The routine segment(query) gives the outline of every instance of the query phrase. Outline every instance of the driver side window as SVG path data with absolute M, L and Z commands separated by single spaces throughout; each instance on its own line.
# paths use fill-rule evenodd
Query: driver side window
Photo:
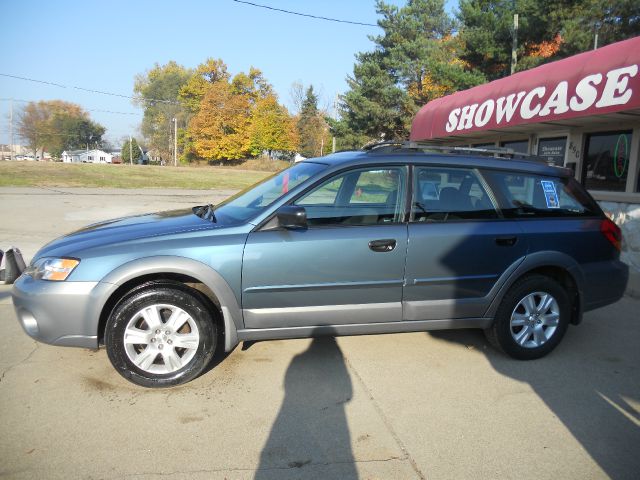
M 306 194 L 295 202 L 295 205 L 306 207 L 308 226 L 367 225 L 387 224 L 401 222 L 403 213 L 403 200 L 405 196 L 406 174 L 405 168 L 399 167 L 391 168 L 375 168 L 352 170 L 338 175 L 330 179 Z

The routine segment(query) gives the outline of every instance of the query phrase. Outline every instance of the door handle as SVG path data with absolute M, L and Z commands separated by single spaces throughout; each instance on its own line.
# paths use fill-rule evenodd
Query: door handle
M 517 240 L 517 236 L 505 236 L 503 237 L 497 237 L 496 236 L 495 241 L 498 246 L 512 246 L 516 244 Z
M 378 240 L 369 241 L 368 245 L 371 250 L 375 252 L 389 252 L 395 249 L 397 243 L 395 239 L 382 239 Z

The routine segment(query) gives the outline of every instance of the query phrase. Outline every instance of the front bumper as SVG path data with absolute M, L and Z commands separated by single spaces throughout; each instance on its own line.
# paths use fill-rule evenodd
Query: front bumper
M 26 333 L 36 340 L 53 345 L 98 348 L 98 325 L 101 306 L 101 290 L 108 287 L 108 285 L 92 282 L 57 282 L 38 280 L 24 274 L 13 284 L 12 297 L 17 317 Z

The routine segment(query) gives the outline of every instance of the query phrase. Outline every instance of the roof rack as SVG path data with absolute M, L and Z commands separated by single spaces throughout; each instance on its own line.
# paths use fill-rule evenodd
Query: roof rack
M 426 142 L 412 141 L 384 141 L 364 145 L 361 150 L 370 151 L 377 150 L 386 148 L 396 150 L 418 150 L 426 152 L 457 153 L 468 153 L 491 156 L 506 159 L 520 158 L 532 160 L 539 160 L 539 158 L 525 153 L 517 152 L 513 149 L 501 147 L 485 148 L 457 146 L 443 146 L 430 144 Z

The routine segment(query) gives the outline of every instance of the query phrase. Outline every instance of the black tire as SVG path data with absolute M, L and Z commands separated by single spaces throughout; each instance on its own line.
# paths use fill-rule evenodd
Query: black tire
M 109 359 L 116 370 L 126 379 L 138 385 L 151 388 L 169 387 L 186 383 L 197 377 L 208 365 L 214 355 L 217 342 L 217 327 L 215 313 L 208 307 L 208 303 L 201 293 L 177 282 L 153 282 L 133 290 L 123 297 L 113 310 L 106 323 L 105 342 Z M 154 333 L 159 331 L 162 336 L 165 323 L 157 330 L 152 331 L 137 314 L 146 308 L 160 305 L 168 305 L 169 309 L 156 309 L 162 322 L 167 322 L 165 311 L 171 312 L 170 308 L 185 311 L 189 319 L 183 326 L 183 331 L 174 334 L 185 333 L 190 334 L 194 332 L 198 335 L 197 347 L 182 348 L 169 346 L 170 342 L 165 335 L 165 343 L 156 339 Z M 161 374 L 161 369 L 177 368 L 165 363 L 165 358 L 159 350 L 152 363 L 146 370 L 137 366 L 130 357 L 131 347 L 140 353 L 151 347 L 158 348 L 169 347 L 164 349 L 165 354 L 172 350 L 186 362 L 176 370 Z M 155 338 L 146 345 L 125 347 L 125 332 L 129 322 L 136 322 L 140 327 Z M 186 352 L 193 357 L 187 361 Z M 155 368 L 160 370 L 158 372 L 148 371 Z
M 561 341 L 568 327 L 570 320 L 571 305 L 568 293 L 560 284 L 550 277 L 536 274 L 532 274 L 522 278 L 512 285 L 503 298 L 494 318 L 493 325 L 484 331 L 489 342 L 497 349 L 516 359 L 523 360 L 530 360 L 540 358 L 551 352 Z M 523 329 L 529 326 L 512 326 L 511 320 L 516 308 L 522 308 L 519 304 L 528 296 L 538 292 L 542 292 L 551 295 L 557 303 L 559 316 L 557 325 L 553 331 L 546 330 L 550 327 L 541 326 L 544 332 L 551 332 L 546 340 L 538 346 L 533 346 L 535 338 L 532 333 L 528 334 Z M 526 337 L 531 340 L 524 346 L 517 342 L 514 336 L 522 338 Z M 537 323 L 544 323 L 534 318 L 531 322 L 534 327 Z M 520 313 L 521 317 L 528 315 Z

